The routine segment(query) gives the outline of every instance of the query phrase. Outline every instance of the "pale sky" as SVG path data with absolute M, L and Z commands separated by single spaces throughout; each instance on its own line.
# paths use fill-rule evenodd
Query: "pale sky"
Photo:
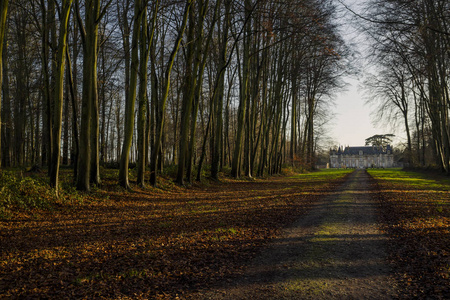
M 343 80 L 348 84 L 345 90 L 335 95 L 335 109 L 334 107 L 335 116 L 334 125 L 331 126 L 330 136 L 337 144 L 345 146 L 361 146 L 365 144 L 365 139 L 373 135 L 378 134 L 390 133 L 387 129 L 373 125 L 371 113 L 372 108 L 365 103 L 364 91 L 359 88 L 365 75 L 365 68 L 361 66 L 359 76 L 347 77 Z M 351 14 L 347 11 L 342 20 L 346 20 L 342 34 L 345 40 L 361 54 L 358 57 L 358 65 L 363 66 L 364 47 L 370 46 L 364 43 L 368 40 L 358 30 L 358 21 L 354 19 L 350 22 Z M 359 12 L 361 11 L 360 5 L 363 5 L 365 1 L 345 0 L 344 2 L 352 9 Z
M 336 102 L 335 113 L 335 125 L 331 127 L 331 131 L 330 135 L 336 143 L 346 146 L 363 146 L 366 138 L 376 134 L 383 133 L 383 129 L 375 128 L 372 123 L 371 110 L 369 106 L 364 104 L 363 94 L 358 88 L 359 82 L 357 79 L 347 78 L 346 80 L 349 84 L 346 90 L 336 95 L 335 104 Z

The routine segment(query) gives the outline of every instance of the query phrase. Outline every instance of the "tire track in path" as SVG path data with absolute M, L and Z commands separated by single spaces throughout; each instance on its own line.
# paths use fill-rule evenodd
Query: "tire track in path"
M 390 299 L 395 298 L 395 282 L 386 259 L 386 248 L 387 239 L 378 229 L 376 213 L 376 205 L 369 181 L 369 175 L 363 170 L 355 170 L 336 192 L 319 200 L 309 213 L 302 217 L 289 228 L 254 260 L 249 265 L 240 279 L 206 295 L 204 299 Z

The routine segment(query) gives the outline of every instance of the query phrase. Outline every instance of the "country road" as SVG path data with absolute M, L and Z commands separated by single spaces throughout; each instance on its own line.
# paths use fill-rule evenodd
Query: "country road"
M 375 202 L 371 188 L 369 175 L 363 170 L 356 170 L 348 178 L 334 193 L 319 200 L 309 213 L 300 218 L 254 260 L 249 265 L 241 278 L 205 295 L 205 299 L 388 299 L 395 298 L 396 285 L 387 263 L 385 249 L 387 238 L 378 230 Z

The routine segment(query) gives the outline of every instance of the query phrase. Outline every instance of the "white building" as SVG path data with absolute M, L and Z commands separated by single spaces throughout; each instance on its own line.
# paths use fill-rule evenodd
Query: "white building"
M 333 168 L 389 168 L 394 166 L 394 159 L 391 146 L 389 145 L 384 149 L 381 147 L 370 146 L 354 147 L 346 147 L 342 150 L 340 146 L 337 150 L 330 150 L 330 167 Z

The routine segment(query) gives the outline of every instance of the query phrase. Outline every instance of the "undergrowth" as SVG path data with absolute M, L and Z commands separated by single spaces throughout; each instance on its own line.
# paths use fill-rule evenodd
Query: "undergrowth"
M 8 219 L 12 217 L 14 213 L 28 211 L 37 209 L 44 210 L 52 210 L 62 203 L 70 203 L 83 201 L 84 197 L 77 192 L 74 188 L 64 182 L 60 182 L 60 194 L 58 198 L 54 191 L 49 186 L 46 178 L 38 176 L 24 176 L 19 173 L 11 171 L 2 171 L 0 174 L 0 220 Z

